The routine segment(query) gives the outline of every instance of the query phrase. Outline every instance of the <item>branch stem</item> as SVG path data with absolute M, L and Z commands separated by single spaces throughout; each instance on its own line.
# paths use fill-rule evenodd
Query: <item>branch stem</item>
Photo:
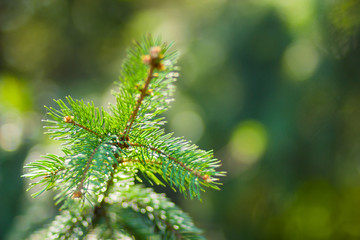
M 77 126 L 95 135 L 100 138 L 104 137 L 100 134 L 88 128 L 87 127 L 80 124 L 74 121 L 74 120 L 67 116 L 67 117 L 64 118 L 66 123 L 73 124 L 75 126 Z
M 205 181 L 209 181 L 209 175 L 206 174 L 202 175 L 201 172 L 198 171 L 191 168 L 187 166 L 182 162 L 176 158 L 172 156 L 157 148 L 151 146 L 147 146 L 142 144 L 136 143 L 130 143 L 130 146 L 136 147 L 140 147 L 147 148 L 160 154 L 166 157 L 174 162 L 179 165 L 187 171 L 191 172 L 194 175 L 200 178 Z
M 86 166 L 82 175 L 80 181 L 74 194 L 73 195 L 74 198 L 81 197 L 81 191 L 83 187 L 84 182 L 88 171 L 89 171 L 90 167 L 90 165 L 93 159 L 95 154 L 97 151 L 99 147 L 100 146 L 96 147 L 90 156 L 87 162 Z
M 109 222 L 109 218 L 106 207 L 107 203 L 106 200 L 109 194 L 110 190 L 110 189 L 114 183 L 113 179 L 114 177 L 114 172 L 111 172 L 109 179 L 106 184 L 106 190 L 105 190 L 103 198 L 99 205 L 94 208 L 94 213 L 92 221 L 93 222 L 92 227 L 93 229 L 97 226 L 99 222 L 102 217 L 106 217 L 105 218 L 107 225 Z M 113 165 L 114 170 L 115 172 L 116 166 L 116 165 Z M 111 228 L 108 229 L 112 230 Z
M 119 164 L 122 163 L 124 164 L 129 163 L 139 163 L 143 162 L 142 160 L 138 159 L 120 159 L 118 160 Z M 160 162 L 153 161 L 149 160 L 145 160 L 146 163 L 156 164 L 158 165 L 162 165 L 162 163 Z
M 147 91 L 149 87 L 150 82 L 153 77 L 153 73 L 156 66 L 155 64 L 150 64 L 150 68 L 146 79 L 144 87 L 141 89 L 141 93 L 136 103 L 136 105 L 127 123 L 126 128 L 123 133 L 123 136 L 126 137 L 128 136 L 134 122 L 135 118 L 136 118 L 141 105 L 144 99 L 147 94 Z

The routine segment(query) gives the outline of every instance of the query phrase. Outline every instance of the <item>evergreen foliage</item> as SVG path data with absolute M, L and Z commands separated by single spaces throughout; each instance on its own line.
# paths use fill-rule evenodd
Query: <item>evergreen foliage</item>
M 135 46 L 128 52 L 128 57 L 123 64 L 118 91 L 113 93 L 116 99 L 116 105 L 111 105 L 109 113 L 102 108 L 95 107 L 93 102 L 87 103 L 67 97 L 65 101 L 57 99 L 58 109 L 48 108 L 49 119 L 45 120 L 47 132 L 51 138 L 61 141 L 62 156 L 47 154 L 40 159 L 25 166 L 27 172 L 24 176 L 35 180 L 29 188 L 41 188 L 32 195 L 35 197 L 47 190 L 53 189 L 57 191 L 56 204 L 62 203 L 61 213 L 47 228 L 34 234 L 34 237 L 43 237 L 47 239 L 80 239 L 91 236 L 97 239 L 125 239 L 129 238 L 146 239 L 202 239 L 201 231 L 195 227 L 188 215 L 183 212 L 164 196 L 135 183 L 145 178 L 152 184 L 167 184 L 187 196 L 200 199 L 200 193 L 206 187 L 219 189 L 218 177 L 225 174 L 215 169 L 221 164 L 213 155 L 211 151 L 205 151 L 185 140 L 166 133 L 162 128 L 165 120 L 158 115 L 162 113 L 169 107 L 174 89 L 174 82 L 178 74 L 176 67 L 177 53 L 169 51 L 170 45 L 148 36 L 140 43 L 136 42 Z M 144 178 L 138 177 L 140 172 Z

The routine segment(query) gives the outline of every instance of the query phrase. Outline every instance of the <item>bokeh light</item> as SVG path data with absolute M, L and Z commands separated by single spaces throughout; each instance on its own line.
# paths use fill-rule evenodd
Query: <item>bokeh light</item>
M 317 49 L 309 42 L 305 40 L 300 40 L 295 43 L 289 46 L 286 50 L 283 57 L 283 61 L 285 72 L 289 75 L 289 79 L 296 81 L 301 81 L 309 79 L 316 70 L 319 63 L 319 57 L 317 53 Z
M 256 162 L 264 153 L 266 149 L 268 140 L 267 135 L 266 129 L 260 122 L 253 120 L 247 120 L 238 124 L 238 125 L 234 131 L 229 143 L 229 146 L 232 157 L 238 161 L 245 166 L 249 166 Z

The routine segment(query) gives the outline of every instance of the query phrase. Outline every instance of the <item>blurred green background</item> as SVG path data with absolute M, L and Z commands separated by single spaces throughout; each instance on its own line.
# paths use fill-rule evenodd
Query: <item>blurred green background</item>
M 25 191 L 29 183 L 20 177 L 24 163 L 35 160 L 47 152 L 58 152 L 58 145 L 44 136 L 41 120 L 47 115 L 43 105 L 54 106 L 52 100 L 70 95 L 76 99 L 94 100 L 97 106 L 106 106 L 112 99 L 110 92 L 119 74 L 126 47 L 146 33 L 160 35 L 167 41 L 176 41 L 175 47 L 181 51 L 181 76 L 177 84 L 176 101 L 166 115 L 168 119 L 167 129 L 194 142 L 204 149 L 215 149 L 215 155 L 223 161 L 223 168 L 229 175 L 221 180 L 224 184 L 222 192 L 210 190 L 203 194 L 203 202 L 191 201 L 162 187 L 157 190 L 164 191 L 192 216 L 197 226 L 204 229 L 207 237 L 214 240 L 233 239 L 360 239 L 360 45 L 360 0 L 180 0 L 176 1 L 136 0 L 0 0 L 0 239 L 22 239 L 35 229 L 52 220 L 57 211 L 52 202 L 52 192 L 33 199 Z

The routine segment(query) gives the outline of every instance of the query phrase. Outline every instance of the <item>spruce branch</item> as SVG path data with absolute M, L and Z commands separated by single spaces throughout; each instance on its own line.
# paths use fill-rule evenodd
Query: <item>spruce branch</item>
M 162 69 L 164 68 L 162 64 L 160 63 L 161 57 L 160 53 L 161 51 L 161 47 L 157 46 L 156 47 L 152 47 L 150 50 L 150 55 L 146 55 L 142 57 L 143 61 L 150 66 L 150 68 L 143 88 L 139 89 L 141 93 L 136 103 L 135 109 L 133 111 L 129 119 L 123 134 L 126 138 L 127 137 L 132 126 L 137 115 L 144 98 L 152 92 L 153 91 L 148 89 L 151 80 L 154 76 L 153 74 L 155 68 Z
M 164 130 L 157 130 L 155 131 L 139 133 L 138 137 L 134 137 L 134 139 L 129 145 L 136 148 L 146 149 L 146 154 L 138 154 L 138 158 L 142 159 L 143 168 L 139 168 L 140 172 L 144 169 L 146 172 L 149 168 L 144 160 L 149 159 L 161 159 L 162 164 L 156 167 L 152 166 L 153 172 L 161 176 L 165 181 L 170 183 L 170 186 L 178 188 L 184 195 L 188 191 L 191 198 L 195 197 L 200 198 L 200 192 L 204 189 L 200 186 L 210 187 L 215 189 L 219 189 L 218 177 L 222 176 L 226 173 L 220 171 L 216 171 L 216 168 L 220 166 L 220 161 L 214 158 L 211 151 L 204 151 L 200 149 L 195 145 L 188 142 L 181 138 L 175 138 L 170 134 L 164 134 Z M 155 182 L 160 180 L 155 180 Z
M 115 207 L 118 214 L 113 215 L 112 221 L 126 228 L 130 229 L 137 238 L 135 239 L 148 239 L 152 237 L 156 238 L 158 235 L 163 236 L 162 239 L 204 239 L 201 235 L 201 230 L 195 227 L 188 215 L 182 211 L 162 194 L 155 193 L 151 188 L 144 188 L 138 185 L 136 185 L 130 188 L 117 188 L 118 191 L 112 193 L 109 198 L 112 203 L 109 207 L 112 211 Z M 121 208 L 117 206 L 121 204 Z
M 200 199 L 200 192 L 205 191 L 205 187 L 219 189 L 218 177 L 226 175 L 217 169 L 221 162 L 214 157 L 212 151 L 205 151 L 188 141 L 165 133 L 162 127 L 165 118 L 159 116 L 169 108 L 178 74 L 176 64 L 177 53 L 168 51 L 171 45 L 149 36 L 128 51 L 128 57 L 123 64 L 118 92 L 113 93 L 117 103 L 110 106 L 110 112 L 95 106 L 93 102 L 87 103 L 81 100 L 74 100 L 69 96 L 66 101 L 56 100 L 58 108 L 47 108 L 49 119 L 45 120 L 47 132 L 51 138 L 62 142 L 61 148 L 63 156 L 50 154 L 24 167 L 29 171 L 22 176 L 35 180 L 28 189 L 38 186 L 43 188 L 32 195 L 36 196 L 47 190 L 53 189 L 57 191 L 56 204 L 62 203 L 62 214 L 57 217 L 47 230 L 49 239 L 83 238 L 87 236 L 94 236 L 101 239 L 108 238 L 116 239 L 125 236 L 131 236 L 137 239 L 147 239 L 152 236 L 164 239 L 202 239 L 201 231 L 194 226 L 190 218 L 165 197 L 135 184 L 135 180 L 143 181 L 137 174 L 141 173 L 151 184 L 161 184 L 168 183 L 172 189 L 178 190 L 186 196 Z
M 90 156 L 87 162 L 84 170 L 81 176 L 80 181 L 77 186 L 76 190 L 73 194 L 73 197 L 76 198 L 80 198 L 82 197 L 82 193 L 84 182 L 85 179 L 90 168 L 91 164 L 92 161 L 96 152 L 98 151 L 99 147 L 100 146 L 96 147 Z
M 46 239 L 83 239 L 91 229 L 92 221 L 91 223 L 92 217 L 92 212 L 87 209 L 80 212 L 70 211 L 66 210 L 54 220 L 48 228 L 48 231 Z
M 129 145 L 135 147 L 141 147 L 146 148 L 150 150 L 154 151 L 164 156 L 170 160 L 173 161 L 174 164 L 178 164 L 179 165 L 187 171 L 196 176 L 200 178 L 206 182 L 210 182 L 211 180 L 208 174 L 203 174 L 199 171 L 196 171 L 196 170 L 189 167 L 187 165 L 176 158 L 168 154 L 161 150 L 151 146 L 148 146 L 136 143 L 133 143 Z
M 28 164 L 23 168 L 30 169 L 28 173 L 23 175 L 23 177 L 27 177 L 30 179 L 36 179 L 40 178 L 40 180 L 36 182 L 31 183 L 29 188 L 27 189 L 28 191 L 32 189 L 37 186 L 43 187 L 44 188 L 32 194 L 32 197 L 36 197 L 45 191 L 52 189 L 55 185 L 56 180 L 59 179 L 59 173 L 65 170 L 64 163 L 64 158 L 57 156 L 53 154 L 48 154 L 42 157 L 43 159 L 38 160 L 34 162 Z
M 72 116 L 65 116 L 64 118 L 64 122 L 67 123 L 74 124 L 72 125 L 77 126 L 95 135 L 100 138 L 103 138 L 103 136 L 102 136 L 98 133 L 97 133 L 94 131 L 74 121 L 74 117 Z

